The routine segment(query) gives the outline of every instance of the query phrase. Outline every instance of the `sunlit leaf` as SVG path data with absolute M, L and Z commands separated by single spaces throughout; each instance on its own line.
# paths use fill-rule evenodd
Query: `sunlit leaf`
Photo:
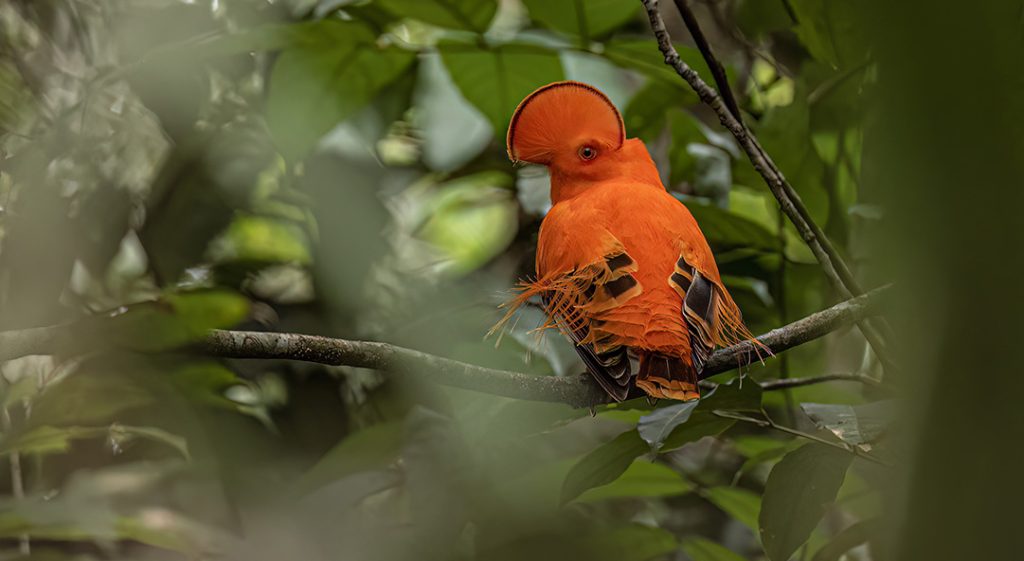
M 496 136 L 503 137 L 510 121 L 513 112 L 520 101 L 538 87 L 563 79 L 563 69 L 557 52 L 539 46 L 523 44 L 508 44 L 482 49 L 474 45 L 450 41 L 444 41 L 437 46 L 450 75 L 464 97 L 487 117 Z
M 628 1 L 616 0 L 524 0 L 531 18 L 550 28 L 579 37 L 586 42 L 604 35 L 625 23 L 638 11 L 639 5 Z
M 222 290 L 199 290 L 167 294 L 161 300 L 134 305 L 109 318 L 97 318 L 93 323 L 119 346 L 137 350 L 152 351 L 173 349 L 200 339 L 211 329 L 232 327 L 244 319 L 248 313 L 249 303 L 247 299 L 234 292 Z
M 773 469 L 766 484 L 759 519 L 760 535 L 769 558 L 773 561 L 786 561 L 805 542 L 833 502 L 840 487 L 853 456 L 846 451 L 816 443 L 810 443 L 787 454 Z

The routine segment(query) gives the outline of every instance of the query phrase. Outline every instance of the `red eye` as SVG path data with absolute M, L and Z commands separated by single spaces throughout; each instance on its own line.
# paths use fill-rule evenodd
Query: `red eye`
M 588 145 L 583 145 L 578 150 L 578 154 L 580 158 L 586 161 L 593 160 L 597 156 L 597 152 L 596 148 Z

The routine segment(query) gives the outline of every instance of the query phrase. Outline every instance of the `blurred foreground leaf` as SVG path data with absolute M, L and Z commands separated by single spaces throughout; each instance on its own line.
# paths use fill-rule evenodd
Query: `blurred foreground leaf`
M 690 537 L 682 541 L 681 547 L 691 561 L 743 561 L 744 558 L 721 545 L 717 543 L 707 539 L 699 537 Z
M 649 449 L 636 430 L 629 430 L 607 443 L 590 452 L 571 468 L 563 484 L 561 494 L 561 503 L 566 503 L 577 497 L 586 490 L 610 483 L 624 473 L 637 457 Z
M 498 0 L 376 0 L 374 4 L 398 17 L 404 17 L 443 27 L 463 29 L 480 33 L 486 31 L 497 9 Z

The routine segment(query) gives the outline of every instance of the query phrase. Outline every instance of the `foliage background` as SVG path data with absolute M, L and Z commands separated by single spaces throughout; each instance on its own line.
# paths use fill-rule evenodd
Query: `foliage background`
M 536 87 L 563 78 L 600 86 L 623 111 L 629 135 L 645 139 L 666 184 L 695 213 L 752 331 L 762 333 L 836 301 L 817 264 L 737 145 L 661 58 L 639 3 L 628 0 L 276 0 L 35 0 L 0 4 L 0 328 L 8 331 L 76 321 L 93 351 L 27 357 L 3 363 L 0 535 L 10 557 L 136 559 L 689 559 L 693 561 L 927 558 L 1005 558 L 1008 513 L 987 503 L 1018 492 L 979 481 L 1019 479 L 1019 462 L 1005 460 L 1021 427 L 1008 391 L 967 406 L 972 423 L 955 422 L 962 381 L 991 332 L 1008 352 L 1020 303 L 996 299 L 1013 288 L 1013 276 L 989 276 L 995 258 L 1017 271 L 1019 256 L 988 252 L 981 224 L 990 224 L 1012 248 L 1021 241 L 1012 216 L 986 215 L 997 196 L 1007 210 L 1019 200 L 1022 63 L 1021 3 L 993 3 L 957 18 L 958 7 L 840 0 L 713 0 L 692 5 L 726 67 L 749 124 L 867 286 L 900 279 L 905 370 L 877 384 L 838 382 L 763 393 L 754 381 L 842 372 L 884 379 L 877 361 L 855 330 L 841 332 L 715 381 L 725 384 L 694 409 L 633 402 L 583 411 L 438 387 L 419 377 L 280 361 L 216 360 L 178 351 L 211 328 L 235 327 L 384 341 L 486 366 L 555 377 L 583 370 L 571 348 L 558 337 L 536 338 L 539 311 L 528 309 L 499 343 L 484 337 L 515 280 L 531 274 L 537 228 L 549 204 L 544 170 L 510 166 L 504 153 L 505 126 L 517 102 Z M 681 54 L 706 80 L 711 76 L 670 4 L 663 11 Z M 803 436 L 846 442 L 905 469 L 879 466 Z M 714 409 L 770 419 L 805 436 L 715 416 Z M 1006 442 L 978 437 L 967 429 L 990 414 Z M 987 355 L 990 379 L 1015 384 L 998 350 Z M 978 308 L 959 303 L 964 271 L 972 271 Z M 939 427 L 973 452 L 950 454 Z M 935 527 L 952 545 L 927 549 Z

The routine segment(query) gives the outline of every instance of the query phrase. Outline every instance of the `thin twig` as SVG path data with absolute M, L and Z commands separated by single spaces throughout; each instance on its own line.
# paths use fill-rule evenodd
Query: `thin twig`
M 826 276 L 845 299 L 864 293 L 851 271 L 822 230 L 812 219 L 809 212 L 797 193 L 751 131 L 730 112 L 722 97 L 701 78 L 696 71 L 683 61 L 674 47 L 658 8 L 659 0 L 640 0 L 648 15 L 650 24 L 666 64 L 672 67 L 690 86 L 697 94 L 699 98 L 715 112 L 723 126 L 734 136 L 756 170 L 762 177 L 786 214 L 821 265 Z M 866 322 L 860 322 L 858 326 L 884 364 L 890 366 L 894 364 L 878 331 Z
M 795 388 L 800 387 L 833 381 L 846 381 L 857 382 L 874 387 L 881 387 L 882 383 L 878 380 L 864 374 L 854 373 L 836 373 L 816 376 L 799 378 L 783 378 L 772 380 L 768 380 L 760 382 L 762 389 L 766 391 L 771 391 Z
M 24 485 L 21 466 L 21 457 L 19 451 L 15 450 L 9 454 L 9 464 L 12 492 L 15 502 L 23 502 L 25 497 Z M 22 555 L 29 555 L 31 551 L 30 537 L 26 532 L 18 535 L 19 551 Z M 10 433 L 13 427 L 11 417 L 8 408 L 4 407 L 2 411 L 2 425 L 4 433 Z
M 753 424 L 763 428 L 769 428 L 795 436 L 807 439 L 825 445 L 846 451 L 858 457 L 880 465 L 891 467 L 891 464 L 857 447 L 841 441 L 832 441 L 783 425 L 777 424 L 766 415 L 764 419 L 755 418 L 729 411 L 716 410 L 712 412 L 715 416 Z

